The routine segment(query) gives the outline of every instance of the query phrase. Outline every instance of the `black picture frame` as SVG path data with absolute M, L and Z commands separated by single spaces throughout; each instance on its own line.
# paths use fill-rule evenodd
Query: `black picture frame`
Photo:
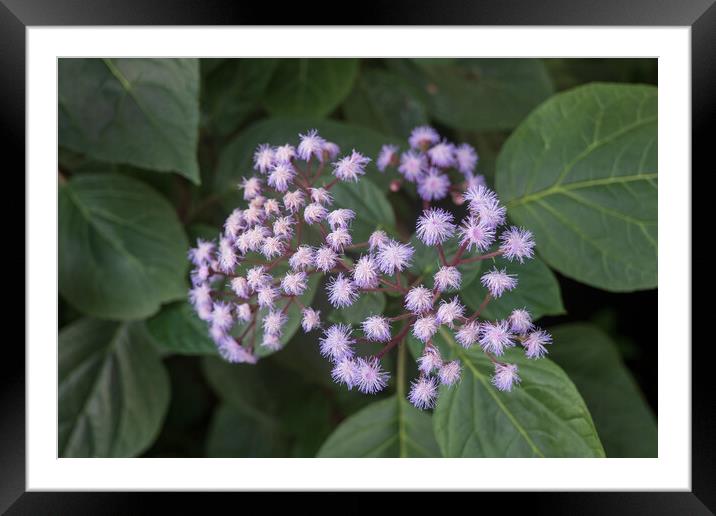
M 692 42 L 692 159 L 694 169 L 711 157 L 707 170 L 713 169 L 712 146 L 707 129 L 716 117 L 716 0 L 543 0 L 461 1 L 443 0 L 429 6 L 401 0 L 369 8 L 362 4 L 362 8 L 323 23 L 342 25 L 350 15 L 349 24 L 394 25 L 463 25 L 690 26 Z M 301 4 L 276 6 L 213 0 L 0 0 L 0 72 L 2 76 L 0 102 L 2 117 L 0 145 L 4 146 L 5 168 L 14 163 L 14 171 L 25 169 L 25 31 L 30 26 L 67 25 L 247 25 L 317 24 L 316 12 L 339 14 L 335 6 L 312 3 L 311 13 Z M 713 514 L 716 510 L 716 410 L 711 387 L 711 344 L 707 341 L 697 342 L 693 339 L 692 351 L 692 492 L 535 493 L 510 495 L 510 500 L 527 498 L 532 511 L 560 514 Z M 24 352 L 14 339 L 6 344 L 2 362 L 0 405 L 0 510 L 9 514 L 139 513 L 148 512 L 145 495 L 133 493 L 53 493 L 25 492 L 25 383 Z M 157 494 L 166 513 L 175 505 L 183 513 L 207 508 L 182 496 Z M 495 500 L 498 495 L 480 494 L 482 500 Z M 15 255 L 12 269 L 19 269 L 20 256 Z M 355 506 L 368 507 L 370 496 Z M 17 206 L 12 206 L 14 212 L 6 220 L 17 217 Z M 683 171 L 685 180 L 690 180 L 689 171 Z

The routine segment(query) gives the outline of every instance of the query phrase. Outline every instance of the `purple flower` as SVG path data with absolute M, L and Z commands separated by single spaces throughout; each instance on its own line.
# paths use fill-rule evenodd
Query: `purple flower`
M 189 258 L 194 265 L 201 265 L 209 262 L 216 249 L 216 246 L 214 242 L 197 239 L 197 247 L 189 250 Z
M 450 181 L 447 175 L 432 167 L 427 173 L 419 178 L 417 190 L 421 198 L 426 201 L 434 201 L 444 199 L 448 194 L 450 186 Z
M 398 170 L 408 182 L 415 182 L 427 171 L 428 167 L 427 158 L 423 155 L 411 150 L 401 154 Z
M 262 321 L 263 329 L 265 333 L 273 335 L 280 336 L 282 332 L 282 329 L 288 318 L 283 312 L 274 311 L 270 311 L 267 315 L 265 315 Z
M 294 159 L 296 155 L 296 151 L 294 147 L 289 144 L 284 144 L 286 145 L 276 147 L 274 150 L 273 158 L 275 162 L 280 163 L 286 163 L 290 162 Z
M 343 252 L 344 248 L 351 245 L 352 241 L 352 238 L 348 230 L 344 228 L 337 228 L 326 236 L 326 241 L 331 248 L 338 252 Z
M 298 247 L 294 253 L 289 259 L 289 266 L 294 270 L 306 270 L 314 265 L 314 250 L 309 246 L 303 245 Z M 330 269 L 334 265 L 331 265 Z
M 383 145 L 376 161 L 376 166 L 380 172 L 384 172 L 387 167 L 396 163 L 397 157 L 398 146 L 389 144 L 387 145 Z
M 211 323 L 213 327 L 226 331 L 230 329 L 233 324 L 233 318 L 231 312 L 231 307 L 228 303 L 222 302 L 214 302 L 211 317 Z
M 433 408 L 437 397 L 437 383 L 434 377 L 429 377 L 421 376 L 415 381 L 411 383 L 411 388 L 407 399 L 417 408 L 423 410 Z
M 333 199 L 329 192 L 323 188 L 311 188 L 310 191 L 311 198 L 314 203 L 325 205 L 332 205 Z
M 261 346 L 266 348 L 272 351 L 278 351 L 283 346 L 278 335 L 268 333 L 264 333 L 262 339 Z
M 345 277 L 342 273 L 340 273 L 330 281 L 327 286 L 329 302 L 336 308 L 344 308 L 353 304 L 358 297 L 358 292 L 356 286 L 350 279 Z
M 275 237 L 266 237 L 263 242 L 261 248 L 261 252 L 267 259 L 271 259 L 275 257 L 283 255 L 285 251 L 285 244 L 279 238 Z
M 305 198 L 304 194 L 299 190 L 294 191 L 286 193 L 283 197 L 283 202 L 286 209 L 291 213 L 297 213 L 305 203 Z
M 377 249 L 388 242 L 389 238 L 385 232 L 381 230 L 375 230 L 370 236 L 368 241 L 369 243 L 369 250 L 373 251 Z
M 477 185 L 479 186 L 468 189 L 465 194 L 465 198 L 468 202 L 468 206 L 471 212 L 474 216 L 478 216 L 480 220 L 484 225 L 494 229 L 505 222 L 506 214 L 506 209 L 500 205 L 499 200 L 494 192 L 482 185 Z
M 515 333 L 522 335 L 528 332 L 533 326 L 530 313 L 525 309 L 514 309 L 509 317 L 510 329 Z
M 495 233 L 494 229 L 482 223 L 481 219 L 471 216 L 464 219 L 459 229 L 461 235 L 460 244 L 467 246 L 467 250 L 477 249 L 479 251 L 485 251 L 494 241 L 495 237 Z
M 409 138 L 409 143 L 412 148 L 424 148 L 430 145 L 436 144 L 439 140 L 439 134 L 432 127 L 426 126 L 420 126 L 413 129 Z
M 219 252 L 218 261 L 220 270 L 227 273 L 232 272 L 238 263 L 238 258 L 234 251 L 232 243 L 229 239 L 223 238 L 219 241 Z
M 525 258 L 532 258 L 534 255 L 533 248 L 535 245 L 531 232 L 525 229 L 516 227 L 511 227 L 500 236 L 501 244 L 500 249 L 505 257 L 510 260 L 518 260 L 522 264 Z
M 254 169 L 264 174 L 271 168 L 274 162 L 274 152 L 269 144 L 261 144 L 257 149 L 254 154 Z
M 440 208 L 432 208 L 423 211 L 423 214 L 419 217 L 416 225 L 418 238 L 424 243 L 429 246 L 435 246 L 444 242 L 453 236 L 455 229 L 454 221 L 452 214 Z
M 251 306 L 247 303 L 243 303 L 238 305 L 236 309 L 237 317 L 240 320 L 244 322 L 249 322 L 252 317 L 252 313 Z
M 515 345 L 512 339 L 512 335 L 509 330 L 509 324 L 505 321 L 499 321 L 495 323 L 489 322 L 482 323 L 480 329 L 480 345 L 485 352 L 492 353 L 497 356 L 501 356 L 507 347 L 512 347 Z
M 191 303 L 195 306 L 211 303 L 211 287 L 207 284 L 201 284 L 197 285 L 189 291 L 189 296 Z
M 268 178 L 267 183 L 279 192 L 286 192 L 289 186 L 292 182 L 296 174 L 295 171 L 290 163 L 282 162 L 275 165 L 271 171 Z
M 340 147 L 333 142 L 326 141 L 323 146 L 324 155 L 328 157 L 328 159 L 334 159 L 340 152 Z
M 443 299 L 438 309 L 436 317 L 438 324 L 446 324 L 449 328 L 454 328 L 454 321 L 463 317 L 466 308 L 460 303 L 457 297 L 453 297 L 453 299 L 449 302 Z
M 464 143 L 455 148 L 455 157 L 458 170 L 465 175 L 472 174 L 478 161 L 478 156 L 474 148 L 468 144 Z
M 504 292 L 513 290 L 517 285 L 517 280 L 515 275 L 507 274 L 505 269 L 499 270 L 494 266 L 493 269 L 482 275 L 481 280 L 482 285 L 487 288 L 492 297 L 499 298 Z
M 319 327 L 321 323 L 320 322 L 320 311 L 315 310 L 312 308 L 304 308 L 302 311 L 302 322 L 301 322 L 304 332 L 308 332 Z
M 236 237 L 243 228 L 244 230 L 243 212 L 239 209 L 235 209 L 227 218 L 224 224 L 224 228 L 226 235 L 232 238 L 236 238 Z
M 243 178 L 240 188 L 244 190 L 244 200 L 250 200 L 254 198 L 260 194 L 261 190 L 261 180 L 255 177 L 248 178 L 250 179 Z
M 371 255 L 360 256 L 353 269 L 353 276 L 354 282 L 360 289 L 367 289 L 376 288 L 379 283 L 379 277 L 377 271 L 375 261 Z
M 337 362 L 332 370 L 331 374 L 333 381 L 339 384 L 345 384 L 349 390 L 357 383 L 359 375 L 359 366 L 352 358 L 344 358 Z
M 334 250 L 327 246 L 323 246 L 317 249 L 313 255 L 313 263 L 316 269 L 327 272 L 334 268 L 338 261 L 338 255 Z
M 499 390 L 508 392 L 512 390 L 513 385 L 519 383 L 521 380 L 518 374 L 518 367 L 514 364 L 507 364 L 495 363 L 495 373 L 491 380 L 492 384 Z
M 325 207 L 318 203 L 310 203 L 304 210 L 304 219 L 306 223 L 310 225 L 320 222 L 325 219 L 328 213 Z
M 372 160 L 353 150 L 351 155 L 343 158 L 334 164 L 333 174 L 339 179 L 343 181 L 348 181 L 357 182 L 360 176 L 365 175 L 365 166 Z
M 537 330 L 530 333 L 522 343 L 525 349 L 525 355 L 531 359 L 537 359 L 542 357 L 547 354 L 546 345 L 552 344 L 552 338 L 550 334 L 543 330 Z
M 275 236 L 288 239 L 293 235 L 293 226 L 294 222 L 292 217 L 287 216 L 285 217 L 280 217 L 275 220 L 273 224 L 273 232 Z
M 327 216 L 327 221 L 332 230 L 339 229 L 347 229 L 350 223 L 355 217 L 355 211 L 348 209 L 337 209 L 330 212 Z
M 326 141 L 318 135 L 318 131 L 315 129 L 311 129 L 304 135 L 299 133 L 300 141 L 297 151 L 297 154 L 300 159 L 307 161 L 311 159 L 311 157 L 316 157 L 319 161 L 323 161 L 323 152 Z
M 272 281 L 272 277 L 269 274 L 265 273 L 265 268 L 259 265 L 251 268 L 247 270 L 246 275 L 246 280 L 249 287 L 255 291 L 264 286 L 268 285 Z
M 418 367 L 419 371 L 425 375 L 429 375 L 434 370 L 441 369 L 443 362 L 439 350 L 432 346 L 426 346 L 421 356 L 417 360 Z
M 437 331 L 438 325 L 435 316 L 431 315 L 426 315 L 417 319 L 413 325 L 412 334 L 418 339 L 423 342 L 429 341 Z
M 351 328 L 347 325 L 341 324 L 336 324 L 329 327 L 324 333 L 323 337 L 319 340 L 320 348 L 320 353 L 334 362 L 338 362 L 346 358 L 351 358 L 354 354 L 352 347 L 355 341 L 351 336 L 352 332 Z
M 259 306 L 263 308 L 273 308 L 275 301 L 280 295 L 279 290 L 270 286 L 264 286 L 257 289 L 257 301 Z
M 445 363 L 440 369 L 438 375 L 440 382 L 444 385 L 451 386 L 458 382 L 460 378 L 461 374 L 461 367 L 459 361 L 455 360 L 450 362 Z
M 456 340 L 466 349 L 471 347 L 474 343 L 478 341 L 480 333 L 480 327 L 479 323 L 475 321 L 471 321 L 460 328 L 456 333 Z
M 295 272 L 293 273 L 289 272 L 283 277 L 281 284 L 282 288 L 287 295 L 294 296 L 299 296 L 303 294 L 307 288 L 307 277 L 305 272 Z
M 222 340 L 218 347 L 218 351 L 223 358 L 229 362 L 234 363 L 246 363 L 255 364 L 257 360 L 255 356 L 238 343 L 233 337 L 228 336 Z
M 362 324 L 362 328 L 365 335 L 368 340 L 379 342 L 385 342 L 389 341 L 391 337 L 390 326 L 388 319 L 381 316 L 369 316 Z
M 381 272 L 388 275 L 392 275 L 397 271 L 402 271 L 410 265 L 414 251 L 413 247 L 407 244 L 403 244 L 392 239 L 383 244 L 378 250 L 376 257 L 376 262 Z
M 404 305 L 407 310 L 417 314 L 423 313 L 431 309 L 433 302 L 433 296 L 432 292 L 423 286 L 422 285 L 414 287 L 409 290 L 405 297 L 405 301 Z
M 358 358 L 356 362 L 357 364 L 357 372 L 356 385 L 360 391 L 369 394 L 373 394 L 380 391 L 386 387 L 389 376 L 388 373 L 382 370 L 379 360 L 375 358 L 367 358 L 369 359 Z
M 445 141 L 444 141 L 437 144 L 428 150 L 427 153 L 432 163 L 439 168 L 448 168 L 453 166 L 456 162 L 454 151 L 454 145 Z
M 434 286 L 439 292 L 443 292 L 449 289 L 459 289 L 461 282 L 461 274 L 457 267 L 451 266 L 443 266 L 434 274 Z

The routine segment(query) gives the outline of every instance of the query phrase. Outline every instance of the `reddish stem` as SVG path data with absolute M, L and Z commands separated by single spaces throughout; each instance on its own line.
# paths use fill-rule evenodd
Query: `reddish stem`
M 457 264 L 464 264 L 471 263 L 500 256 L 503 252 L 500 250 L 494 252 L 466 259 L 459 260 Z
M 385 345 L 385 346 L 375 357 L 380 360 L 385 354 L 402 341 L 407 334 L 410 328 L 412 321 L 412 319 L 406 323 L 401 331 Z

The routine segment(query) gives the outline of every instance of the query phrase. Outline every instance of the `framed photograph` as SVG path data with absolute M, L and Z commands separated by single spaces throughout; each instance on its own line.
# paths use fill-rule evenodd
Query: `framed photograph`
M 90 11 L 70 1 L 4 1 L 0 8 L 7 150 L 26 171 L 26 349 L 4 387 L 1 508 L 12 513 L 52 513 L 55 502 L 72 511 L 90 511 L 123 495 L 78 493 L 104 491 L 527 491 L 538 511 L 580 513 L 710 514 L 714 509 L 713 403 L 709 398 L 707 346 L 692 345 L 691 286 L 691 172 L 693 159 L 706 154 L 705 128 L 715 115 L 716 9 L 709 0 L 672 5 L 560 2 L 463 5 L 457 2 L 421 12 L 394 6 L 370 25 L 257 25 L 264 13 L 237 14 L 230 4 L 188 5 L 98 2 Z M 130 494 L 118 510 L 130 513 L 141 498 Z

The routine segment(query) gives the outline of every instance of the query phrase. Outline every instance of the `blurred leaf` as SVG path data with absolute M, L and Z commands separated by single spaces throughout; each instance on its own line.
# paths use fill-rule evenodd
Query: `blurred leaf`
M 270 118 L 255 123 L 224 147 L 220 156 L 216 177 L 215 190 L 225 197 L 227 207 L 233 207 L 243 202 L 237 187 L 242 177 L 251 175 L 253 167 L 253 155 L 259 144 L 266 143 L 281 145 L 287 142 L 297 146 L 299 139 L 299 133 L 305 134 L 310 128 L 317 128 L 323 137 L 338 144 L 343 154 L 349 153 L 353 148 L 374 160 L 366 168 L 366 177 L 385 191 L 388 190 L 389 179 L 375 168 L 374 161 L 382 145 L 391 141 L 388 137 L 368 129 L 329 120 L 320 120 L 313 118 L 298 119 Z M 332 169 L 329 165 L 323 175 L 328 175 Z M 324 184 L 320 180 L 316 185 Z
M 385 309 L 386 303 L 385 295 L 381 292 L 363 292 L 353 305 L 347 308 L 334 310 L 329 316 L 329 320 L 336 323 L 344 323 L 358 325 L 370 315 L 381 315 Z
M 543 59 L 543 60 L 558 90 L 568 89 L 585 83 L 597 81 L 604 82 L 621 82 L 657 84 L 658 66 L 658 60 L 654 58 L 586 58 L 582 59 L 576 58 Z
M 229 457 L 287 457 L 287 443 L 286 436 L 282 433 L 279 422 L 269 417 L 259 417 L 255 414 L 225 403 L 220 406 L 216 411 L 210 425 L 207 441 L 207 456 L 220 458 Z
M 59 59 L 58 71 L 59 83 L 59 145 L 104 161 L 124 163 L 163 172 L 177 172 L 199 184 L 199 174 L 196 152 L 198 137 L 199 111 L 199 72 L 197 59 L 66 59 Z
M 222 138 L 227 136 L 243 123 L 257 108 L 273 74 L 279 62 L 277 59 L 242 58 L 242 59 L 201 59 L 202 83 L 202 90 L 201 95 L 203 112 L 206 118 L 204 122 L 216 136 Z
M 439 457 L 440 453 L 434 438 L 431 426 L 431 416 L 427 413 L 421 412 L 403 399 L 396 396 L 391 397 L 371 404 L 342 422 L 326 441 L 318 453 L 318 457 Z
M 186 255 L 188 244 L 183 229 L 169 203 L 153 190 L 139 181 L 114 174 L 76 176 L 59 188 L 59 291 L 68 301 L 85 313 L 99 317 L 119 319 L 137 319 L 151 315 L 157 311 L 162 303 L 186 297 L 187 288 L 185 276 L 188 265 Z
M 170 353 L 186 355 L 218 355 L 217 348 L 209 336 L 207 324 L 199 319 L 191 305 L 186 300 L 164 306 L 159 313 L 147 321 L 147 329 L 158 345 L 162 350 Z
M 396 235 L 395 222 L 395 217 L 391 206 L 387 199 L 385 192 L 375 185 L 368 179 L 364 177 L 355 183 L 339 182 L 332 188 L 331 192 L 334 198 L 336 208 L 350 208 L 356 213 L 356 217 L 351 226 L 351 232 L 354 243 L 366 243 L 371 234 L 380 228 L 391 234 Z
M 431 59 L 425 60 L 417 59 L 412 62 L 401 60 L 387 61 L 391 67 L 413 82 L 423 92 L 430 114 L 438 120 L 452 128 L 478 131 L 514 128 L 536 106 L 547 98 L 553 91 L 549 76 L 541 61 L 534 59 L 458 59 L 444 62 Z
M 169 403 L 169 381 L 165 370 L 151 343 L 142 323 L 120 323 L 90 319 L 82 319 L 64 328 L 59 335 L 59 386 L 58 443 L 60 457 L 131 457 L 139 454 L 152 443 L 158 434 Z
M 498 159 L 496 187 L 513 220 L 534 232 L 541 257 L 551 266 L 567 276 L 595 287 L 613 291 L 629 291 L 657 287 L 657 91 L 656 87 L 636 85 L 591 84 L 556 95 L 533 112 L 529 117 L 508 139 Z
M 333 111 L 349 93 L 358 72 L 358 60 L 345 58 L 339 59 L 309 58 L 289 58 L 281 60 L 268 86 L 264 96 L 264 105 L 274 115 L 307 116 L 323 117 Z
M 363 71 L 356 82 L 350 95 L 343 105 L 343 110 L 348 121 L 353 124 L 366 126 L 384 133 L 403 139 L 407 138 L 413 128 L 428 123 L 427 112 L 420 95 L 416 90 L 414 86 L 396 74 L 376 69 L 368 69 Z
M 537 257 L 525 261 L 522 265 L 518 262 L 512 262 L 502 257 L 498 257 L 493 259 L 465 265 L 475 267 L 480 275 L 495 267 L 500 270 L 505 269 L 507 273 L 517 275 L 518 285 L 513 291 L 506 292 L 499 298 L 491 300 L 481 314 L 492 320 L 506 318 L 516 308 L 527 308 L 534 321 L 545 315 L 560 315 L 565 313 L 558 281 L 550 269 Z M 478 281 L 474 281 L 469 288 L 460 291 L 461 298 L 472 310 L 477 310 L 487 294 L 487 289 Z
M 614 344 L 606 334 L 589 324 L 566 324 L 550 328 L 555 343 L 550 349 L 550 357 L 563 368 L 583 396 L 591 413 L 608 457 L 658 457 L 657 425 L 654 417 L 635 381 L 622 361 Z
M 441 387 L 433 419 L 435 435 L 444 457 L 604 457 L 604 452 L 587 407 L 574 385 L 563 371 L 548 359 L 528 360 L 522 351 L 514 348 L 505 352 L 504 361 L 518 365 L 522 382 L 510 392 L 500 392 L 489 382 L 494 370 L 492 362 L 478 345 L 466 350 L 456 343 L 448 330 L 441 328 L 434 340 L 442 342 L 463 364 L 463 380 L 454 388 Z M 561 343 L 555 341 L 554 348 Z

